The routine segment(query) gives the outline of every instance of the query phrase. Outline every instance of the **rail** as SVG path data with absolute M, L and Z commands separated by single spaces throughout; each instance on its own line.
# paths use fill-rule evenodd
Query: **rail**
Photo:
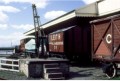
M 0 70 L 4 70 L 13 71 L 19 72 L 19 58 L 18 60 L 14 59 L 12 59 L 0 58 Z

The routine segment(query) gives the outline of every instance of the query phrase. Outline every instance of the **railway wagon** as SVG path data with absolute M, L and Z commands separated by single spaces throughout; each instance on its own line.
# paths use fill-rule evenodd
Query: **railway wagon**
M 90 22 L 91 24 L 92 38 L 91 36 L 92 40 L 92 57 L 94 60 L 98 60 L 102 62 L 104 64 L 103 68 L 103 72 L 109 77 L 107 78 L 112 78 L 116 76 L 118 71 L 120 67 L 119 63 L 120 65 L 120 14 L 112 16 L 111 16 L 104 18 L 96 20 Z
M 90 43 L 86 40 L 89 40 L 90 36 L 88 36 L 90 32 L 89 31 L 85 31 L 87 30 L 83 27 L 80 27 L 76 25 L 77 26 L 73 26 L 58 30 L 49 34 L 48 38 L 49 40 L 49 52 L 51 55 L 56 54 L 54 55 L 59 55 L 67 57 L 70 61 L 76 61 L 84 63 L 83 62 L 83 61 L 87 63 L 90 62 L 90 49 L 87 49 L 87 47 L 90 48 Z

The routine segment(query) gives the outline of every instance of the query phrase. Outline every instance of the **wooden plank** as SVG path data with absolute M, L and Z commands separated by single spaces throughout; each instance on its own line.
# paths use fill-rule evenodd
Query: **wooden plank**
M 0 63 L 0 65 L 10 66 L 14 66 L 19 67 L 19 65 L 10 64 Z
M 19 70 L 9 69 L 4 68 L 0 68 L 0 70 L 4 70 L 11 71 L 19 72 Z
M 13 71 L 19 72 L 19 62 L 19 58 L 18 60 L 14 59 L 2 59 L 4 58 L 0 59 L 0 70 L 4 70 Z M 13 68 L 11 69 L 3 67 L 5 68 L 3 68 L 2 66 L 9 66 Z M 17 67 L 18 69 L 18 70 L 15 70 L 14 67 Z M 14 62 L 18 62 L 18 64 L 14 64 Z M 12 62 L 10 64 L 6 62 L 9 62 L 7 61 Z M 5 63 L 2 63 L 2 61 L 5 61 Z
M 5 59 L 4 58 L 0 59 L 0 60 L 9 61 L 18 61 L 20 60 L 12 59 Z

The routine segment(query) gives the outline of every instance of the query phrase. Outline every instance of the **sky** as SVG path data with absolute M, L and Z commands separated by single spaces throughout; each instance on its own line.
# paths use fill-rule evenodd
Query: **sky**
M 20 43 L 20 39 L 23 37 L 23 33 L 29 30 L 34 28 L 32 9 L 32 4 L 35 4 L 37 7 L 38 15 L 40 16 L 40 20 L 41 24 L 43 24 L 51 20 L 60 16 L 73 10 L 84 6 L 93 2 L 98 1 L 96 0 L 0 0 L 0 47 L 9 47 L 17 45 L 21 44 Z

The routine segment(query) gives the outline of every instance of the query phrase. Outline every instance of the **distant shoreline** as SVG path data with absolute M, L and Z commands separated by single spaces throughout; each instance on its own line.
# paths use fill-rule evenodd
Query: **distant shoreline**
M 0 50 L 0 54 L 13 54 L 13 50 Z

